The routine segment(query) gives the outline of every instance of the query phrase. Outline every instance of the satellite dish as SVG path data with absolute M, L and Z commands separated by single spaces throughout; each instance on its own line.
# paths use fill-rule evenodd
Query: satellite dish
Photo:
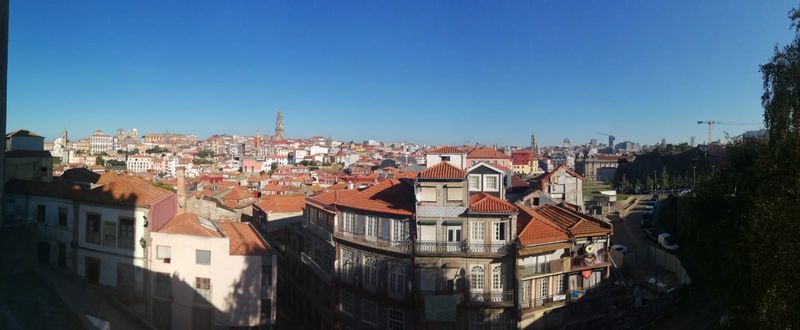
M 419 192 L 415 194 L 416 200 L 419 201 L 420 201 L 422 197 L 422 193 L 420 192 Z
M 588 245 L 584 247 L 585 252 L 588 254 L 592 254 L 594 250 L 594 249 L 593 245 Z

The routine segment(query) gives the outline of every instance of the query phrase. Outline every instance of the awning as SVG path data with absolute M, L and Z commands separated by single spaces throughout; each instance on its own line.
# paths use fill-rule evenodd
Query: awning
M 564 242 L 560 243 L 556 243 L 537 246 L 523 248 L 519 250 L 519 255 L 529 255 L 542 253 L 561 249 L 570 248 L 572 245 L 568 242 Z
M 419 220 L 416 222 L 420 225 L 436 225 L 436 221 L 434 220 Z

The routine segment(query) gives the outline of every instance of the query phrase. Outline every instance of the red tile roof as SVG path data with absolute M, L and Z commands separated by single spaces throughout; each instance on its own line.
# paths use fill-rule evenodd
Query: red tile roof
M 512 175 L 511 182 L 512 189 L 513 188 L 520 188 L 527 187 L 529 186 L 528 182 L 524 180 L 520 177 L 516 175 Z
M 196 214 L 192 213 L 183 213 L 175 216 L 157 231 L 160 233 L 179 234 L 206 237 L 224 237 L 214 228 L 210 228 L 201 224 Z
M 441 146 L 427 151 L 426 153 L 429 154 L 461 154 L 465 153 L 465 151 L 458 147 L 446 146 Z
M 511 157 L 493 148 L 475 148 L 467 154 L 467 159 L 510 159 Z
M 536 245 L 556 242 L 560 242 L 569 240 L 569 235 L 567 231 L 537 213 L 532 209 L 520 207 L 517 223 L 519 228 L 519 233 L 518 238 L 520 243 L 524 245 Z
M 470 196 L 470 203 L 469 210 L 471 213 L 508 214 L 516 213 L 517 210 L 515 206 L 508 202 L 498 197 L 482 192 L 482 193 L 475 194 Z
M 103 184 L 81 195 L 82 199 L 101 203 L 120 204 L 142 206 L 149 206 L 169 196 L 174 194 L 172 191 L 157 187 L 141 178 L 133 175 L 119 175 L 112 172 L 106 172 L 98 179 L 97 184 Z
M 446 161 L 443 161 L 419 173 L 419 178 L 428 179 L 462 179 L 466 177 L 466 172 L 463 170 L 453 165 Z
M 229 253 L 232 255 L 259 255 L 265 253 L 267 250 L 267 245 L 260 237 L 249 223 L 234 222 L 226 221 L 220 221 L 219 225 L 229 239 Z
M 587 215 L 560 206 L 547 204 L 539 207 L 533 210 L 536 214 L 540 215 L 563 229 L 567 230 L 575 237 L 587 237 L 592 236 L 607 235 L 611 233 L 611 225 L 605 222 Z
M 302 212 L 305 206 L 305 197 L 298 195 L 266 195 L 263 199 L 255 204 L 266 213 L 291 213 Z
M 372 212 L 409 216 L 413 215 L 415 208 L 415 203 L 413 189 L 411 184 L 395 179 L 387 179 L 376 184 L 357 193 L 346 194 L 345 196 L 334 195 L 338 199 L 332 204 L 339 206 Z M 342 191 L 337 191 L 334 193 L 339 193 Z

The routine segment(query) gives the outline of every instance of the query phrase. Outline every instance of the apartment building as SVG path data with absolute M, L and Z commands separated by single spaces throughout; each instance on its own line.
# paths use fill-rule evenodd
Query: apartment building
M 183 213 L 172 218 L 158 230 L 151 233 L 151 252 L 148 258 L 152 287 L 150 307 L 154 325 L 160 329 L 214 329 L 222 327 L 271 327 L 275 325 L 276 309 L 277 257 L 271 252 L 268 244 L 250 224 L 225 221 L 216 223 L 191 213 Z
M 103 152 L 109 152 L 114 151 L 115 143 L 114 144 L 115 139 L 114 137 L 106 134 L 101 130 L 96 130 L 93 134 L 89 139 L 90 146 L 89 150 L 91 154 L 99 154 Z

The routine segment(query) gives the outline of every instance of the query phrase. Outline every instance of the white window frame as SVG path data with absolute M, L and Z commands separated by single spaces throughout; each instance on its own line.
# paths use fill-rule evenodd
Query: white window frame
M 500 190 L 500 176 L 496 174 L 488 174 L 483 176 L 483 191 L 486 191 L 495 192 Z M 488 183 L 490 178 L 493 178 L 495 181 L 495 187 L 490 187 Z
M 374 216 L 367 216 L 366 218 L 366 222 L 365 235 L 368 240 L 374 241 L 377 239 L 378 225 L 378 218 Z
M 419 191 L 420 200 L 418 201 L 425 202 L 437 202 L 438 200 L 438 192 L 436 187 L 434 186 L 420 186 Z
M 490 266 L 492 270 L 492 291 L 503 291 L 504 285 L 505 285 L 504 274 L 502 264 L 491 264 Z
M 485 232 L 486 222 L 482 221 L 473 221 L 470 225 L 470 240 L 478 242 L 484 242 L 486 234 Z
M 484 284 L 485 280 L 485 269 L 483 265 L 470 265 L 470 274 L 469 272 L 470 280 L 470 292 L 484 292 L 485 286 Z
M 501 221 L 497 222 L 493 222 L 493 241 L 500 242 L 504 242 L 508 240 L 508 226 L 505 221 Z M 502 239 L 499 237 L 502 235 Z
M 445 188 L 446 200 L 448 202 L 455 202 L 462 201 L 463 199 L 463 188 L 461 187 L 447 187 Z M 458 198 L 452 198 L 451 195 L 451 191 L 457 191 L 458 193 Z
M 404 241 L 408 239 L 407 231 L 405 228 L 405 223 L 400 219 L 392 219 L 391 224 L 391 240 L 394 242 L 400 242 Z
M 469 174 L 468 179 L 468 187 L 469 191 L 481 191 L 482 185 L 482 176 L 479 174 Z M 477 186 L 473 186 L 472 181 L 473 179 L 477 180 L 476 185 Z
M 159 260 L 167 259 L 171 259 L 171 246 L 161 245 L 157 245 L 156 248 L 156 259 Z

